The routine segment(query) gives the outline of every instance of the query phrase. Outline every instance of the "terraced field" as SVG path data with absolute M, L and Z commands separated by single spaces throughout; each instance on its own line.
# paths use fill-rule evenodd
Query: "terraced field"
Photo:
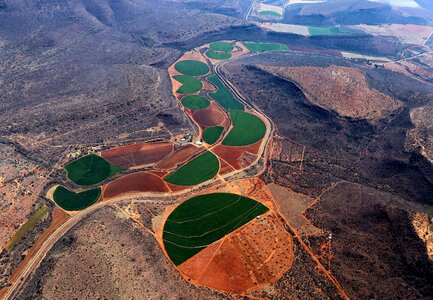
M 240 195 L 224 193 L 216 193 L 198 196 L 186 201 L 177 207 L 169 216 L 164 226 L 163 237 L 164 245 L 168 255 L 175 265 L 179 265 L 199 252 L 211 244 L 255 218 L 269 210 L 266 206 L 254 200 Z
M 64 166 L 67 172 L 67 177 L 73 182 L 79 185 L 86 186 L 97 184 L 121 172 L 125 169 L 111 164 L 103 158 L 95 154 L 91 154 L 82 157 L 69 163 Z

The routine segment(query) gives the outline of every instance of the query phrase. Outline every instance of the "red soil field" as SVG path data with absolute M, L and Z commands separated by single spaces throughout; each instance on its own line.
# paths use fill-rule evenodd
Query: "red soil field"
M 220 168 L 219 175 L 224 175 L 231 172 L 235 170 L 233 167 L 232 167 L 227 163 L 221 160 L 220 161 Z
M 172 169 L 185 162 L 194 155 L 198 153 L 201 150 L 195 146 L 191 144 L 189 144 L 184 146 L 179 149 L 175 149 L 175 150 L 172 154 L 161 161 L 155 165 L 156 168 L 165 170 Z
M 246 167 L 244 158 L 248 157 L 242 155 L 247 152 L 255 156 L 256 156 L 259 150 L 262 141 L 259 141 L 253 144 L 246 146 L 230 146 L 218 145 L 211 149 L 217 156 L 228 163 L 233 167 L 237 169 L 241 169 Z M 251 160 L 250 158 L 247 160 Z
M 153 174 L 146 172 L 141 172 L 124 176 L 107 184 L 103 190 L 103 198 L 106 199 L 112 198 L 120 195 L 137 193 L 144 192 L 169 192 L 169 188 L 161 178 Z
M 193 112 L 192 115 L 195 121 L 203 128 L 214 126 L 226 126 L 227 123 L 228 125 L 228 119 L 224 112 L 222 112 L 220 108 L 214 103 L 212 102 L 209 108 L 198 110 Z
M 173 152 L 173 144 L 166 142 L 160 143 L 151 143 L 137 144 L 129 145 L 107 150 L 101 152 L 101 156 L 113 164 L 125 168 L 129 168 L 141 166 L 158 162 Z
M 184 277 L 196 285 L 209 287 L 217 290 L 242 294 L 249 290 L 258 288 L 274 281 L 281 277 L 291 266 L 294 258 L 292 236 L 285 230 L 283 225 L 275 213 L 270 212 L 250 222 L 221 240 L 209 246 L 182 264 L 178 268 Z

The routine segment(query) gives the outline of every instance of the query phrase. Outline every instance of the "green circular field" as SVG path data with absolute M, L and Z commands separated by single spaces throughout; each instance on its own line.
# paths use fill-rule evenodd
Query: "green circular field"
M 203 88 L 203 84 L 202 81 L 194 77 L 189 76 L 185 75 L 177 75 L 172 77 L 174 78 L 174 79 L 182 84 L 182 85 L 176 92 L 176 93 L 185 94 L 190 94 L 195 93 L 199 91 Z
M 182 105 L 192 110 L 198 110 L 203 109 L 209 107 L 210 103 L 211 102 L 207 99 L 203 97 L 196 95 L 188 95 L 190 96 L 185 96 L 181 101 Z
M 232 146 L 243 146 L 253 144 L 261 140 L 264 136 L 266 132 L 266 127 L 262 120 L 255 115 L 238 110 L 230 110 L 230 115 L 233 125 L 233 127 L 225 138 L 222 143 L 223 145 Z
M 193 256 L 211 244 L 244 225 L 256 217 L 265 213 L 269 210 L 266 206 L 252 199 L 240 195 L 225 193 L 215 193 L 202 195 L 189 199 L 178 206 L 169 216 L 164 224 L 163 237 L 164 246 L 168 255 L 175 265 L 179 265 Z
M 226 52 L 218 52 L 211 49 L 207 51 L 206 52 L 206 56 L 208 56 L 210 58 L 218 60 L 225 60 L 231 58 L 231 54 Z
M 231 44 L 226 42 L 214 42 L 209 45 L 210 49 L 214 50 L 215 51 L 226 52 L 230 52 L 234 50 L 234 45 Z
M 100 188 L 93 189 L 77 193 L 69 190 L 62 186 L 58 186 L 54 192 L 54 200 L 56 204 L 65 210 L 69 211 L 73 211 L 82 210 L 90 206 L 96 202 L 100 198 L 101 192 Z
M 67 176 L 70 180 L 79 185 L 85 186 L 92 185 L 99 183 L 108 178 L 124 170 L 123 168 L 116 166 L 111 164 L 103 158 L 99 156 L 94 154 L 90 154 L 82 157 L 69 163 L 64 166 L 67 172 Z
M 182 60 L 184 61 L 177 62 L 174 67 L 177 71 L 183 74 L 191 76 L 199 76 L 207 74 L 210 70 L 208 65 L 202 62 L 195 60 Z
M 224 127 L 220 126 L 213 126 L 215 127 L 210 127 L 206 128 L 203 132 L 203 140 L 207 143 L 211 145 L 215 143 L 220 137 L 224 129 Z
M 164 180 L 168 182 L 176 185 L 185 186 L 190 186 L 198 184 L 214 178 L 217 174 L 219 170 L 219 161 L 217 157 L 212 153 L 207 151 L 176 170 L 167 176 Z

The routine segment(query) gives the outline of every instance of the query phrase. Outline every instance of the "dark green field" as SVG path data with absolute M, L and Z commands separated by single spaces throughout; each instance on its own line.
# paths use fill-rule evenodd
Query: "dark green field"
M 222 143 L 223 145 L 232 146 L 243 146 L 252 144 L 257 142 L 263 138 L 266 132 L 266 127 L 262 120 L 260 120 L 257 116 L 247 113 L 243 111 L 235 110 L 230 110 L 230 116 L 233 123 L 233 127 L 225 138 Z
M 231 54 L 226 52 L 221 52 L 210 49 L 211 50 L 206 51 L 206 56 L 208 56 L 210 58 L 218 60 L 225 60 L 231 58 Z
M 182 94 L 190 94 L 195 93 L 199 91 L 203 88 L 203 83 L 198 79 L 190 76 L 184 75 L 176 75 L 172 77 L 177 81 L 181 83 L 183 85 L 175 92 Z
M 226 42 L 212 42 L 214 43 L 210 43 L 209 48 L 215 51 L 224 52 L 230 52 L 234 50 L 234 45 L 231 44 Z
M 58 186 L 54 192 L 54 200 L 56 204 L 65 210 L 70 211 L 82 210 L 90 206 L 96 202 L 100 198 L 101 192 L 101 188 L 92 189 L 87 191 L 76 193 L 67 189 L 62 186 Z
M 220 126 L 213 126 L 215 127 L 210 127 L 206 128 L 203 132 L 203 139 L 206 143 L 210 144 L 214 144 L 220 137 L 224 129 L 224 127 Z
M 255 53 L 253 52 L 273 51 L 280 51 L 289 50 L 287 46 L 288 45 L 277 43 L 262 43 L 248 42 L 244 42 L 243 44 L 249 51 Z
M 206 98 L 196 95 L 188 95 L 190 96 L 185 96 L 181 101 L 182 105 L 192 110 L 198 110 L 203 109 L 209 107 L 210 103 L 210 101 Z
M 185 60 L 183 61 L 177 62 L 175 65 L 175 69 L 179 72 L 186 75 L 193 76 L 199 76 L 204 75 L 208 73 L 210 69 L 209 69 L 208 65 L 202 62 L 194 60 Z
M 269 210 L 266 206 L 252 199 L 235 194 L 221 193 L 215 193 L 195 197 L 186 201 L 177 207 L 169 216 L 164 226 L 163 237 L 164 245 L 168 255 L 175 265 L 179 265 L 199 252 L 214 242 L 219 240 L 228 234 L 247 223 L 259 215 L 263 214 Z
M 243 110 L 244 106 L 240 103 L 218 78 L 216 75 L 212 75 L 207 78 L 207 82 L 208 81 L 214 85 L 217 89 L 218 90 L 214 93 L 209 93 L 210 96 L 221 105 L 224 109 L 228 110 L 232 109 Z
M 176 170 L 164 179 L 166 181 L 173 184 L 183 186 L 190 186 L 198 184 L 206 181 L 211 179 L 218 173 L 219 169 L 219 160 L 213 153 L 209 152 L 205 152 L 191 161 L 185 165 Z
M 108 162 L 103 158 L 99 156 L 94 154 L 90 154 L 82 157 L 69 163 L 64 166 L 67 172 L 67 176 L 70 180 L 79 185 L 86 186 L 95 184 L 99 183 L 108 178 L 124 170 L 123 168 L 113 165 Z

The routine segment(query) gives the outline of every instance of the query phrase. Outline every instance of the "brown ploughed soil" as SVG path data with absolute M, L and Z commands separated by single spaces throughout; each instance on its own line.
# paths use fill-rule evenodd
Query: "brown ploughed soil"
M 156 175 L 146 172 L 141 172 L 124 176 L 109 183 L 105 187 L 103 193 L 103 198 L 106 199 L 115 197 L 120 195 L 137 193 L 144 192 L 168 192 L 169 188 L 161 178 Z
M 215 243 L 178 267 L 181 273 L 195 284 L 199 286 L 206 286 L 218 290 L 243 294 L 247 291 L 275 281 L 291 267 L 293 260 L 293 238 L 285 229 L 283 225 L 275 213 L 270 212 L 255 219 L 239 229 L 223 238 L 222 243 Z
M 172 154 L 155 165 L 156 168 L 165 170 L 172 169 L 185 162 L 194 155 L 198 153 L 200 149 L 195 146 L 191 144 L 187 144 L 189 145 L 182 146 L 181 148 L 175 150 Z
M 230 146 L 218 145 L 211 149 L 215 154 L 223 160 L 230 164 L 233 168 L 237 169 L 241 169 L 245 167 L 242 163 L 242 157 L 244 153 L 249 153 L 255 156 L 258 153 L 262 140 L 261 140 L 256 143 L 246 146 Z
M 107 150 L 101 152 L 101 156 L 113 164 L 124 168 L 128 168 L 141 166 L 159 162 L 161 160 L 172 153 L 173 149 L 173 144 L 166 142 L 160 143 L 151 143 L 137 144 L 129 145 Z
M 209 107 L 209 108 L 199 110 L 192 112 L 192 116 L 195 121 L 203 128 L 214 126 L 222 126 L 226 127 L 228 125 L 229 121 L 227 117 L 223 111 L 222 111 L 213 101 Z

